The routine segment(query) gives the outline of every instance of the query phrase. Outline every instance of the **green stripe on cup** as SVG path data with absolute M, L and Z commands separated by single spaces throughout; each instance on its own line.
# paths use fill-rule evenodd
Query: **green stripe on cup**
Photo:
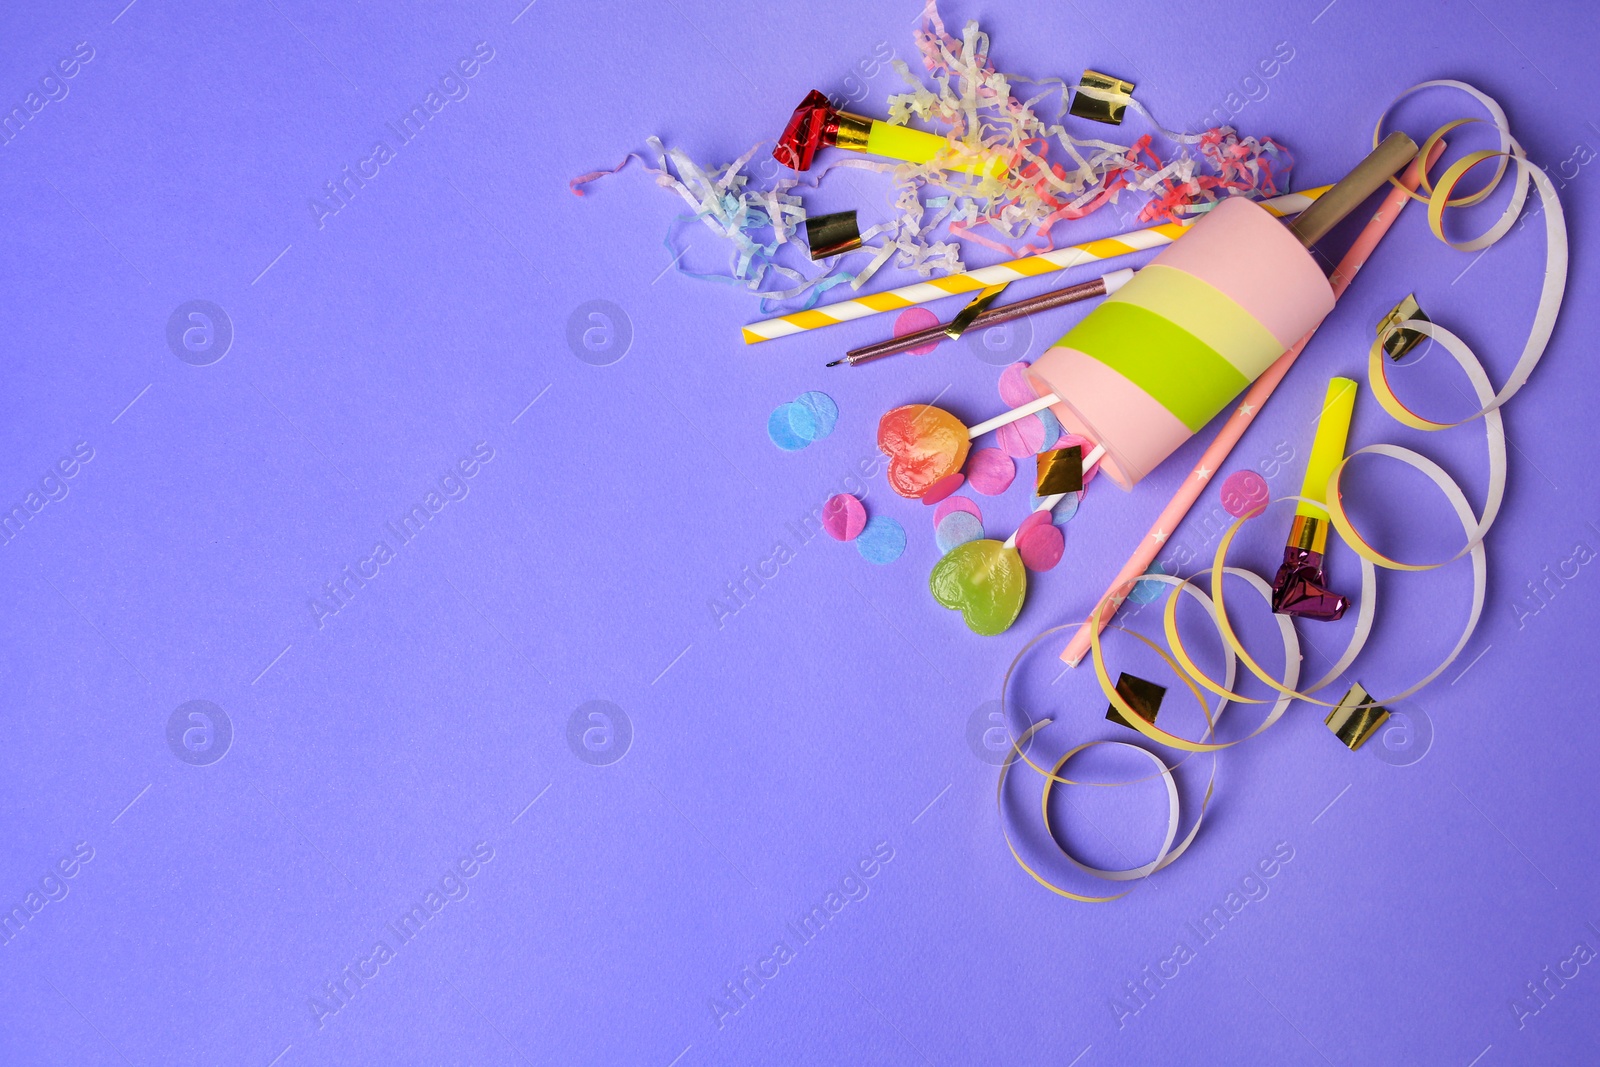
M 1251 381 L 1263 372 L 1285 351 L 1276 337 L 1239 304 L 1207 282 L 1184 271 L 1158 263 L 1152 263 L 1139 271 L 1131 281 L 1106 302 L 1128 303 L 1144 308 L 1188 332 L 1220 354 Z
M 1198 431 L 1249 384 L 1245 376 L 1219 353 L 1182 328 L 1152 312 L 1127 302 L 1104 302 L 1058 342 L 1099 360 L 1136 384 L 1193 431 Z

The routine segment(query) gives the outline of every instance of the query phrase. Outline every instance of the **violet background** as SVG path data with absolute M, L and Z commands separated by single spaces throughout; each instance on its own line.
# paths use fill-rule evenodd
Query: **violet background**
M 1520 1028 L 1509 1003 L 1582 942 L 1600 948 L 1592 656 L 1599 621 L 1587 564 L 1533 614 L 1525 586 L 1600 537 L 1592 429 L 1595 201 L 1594 22 L 1579 5 L 1458 3 L 946 4 L 949 25 L 980 18 L 1000 69 L 1046 78 L 1093 67 L 1127 76 L 1168 126 L 1194 127 L 1285 41 L 1294 53 L 1234 121 L 1295 150 L 1297 188 L 1334 180 L 1360 156 L 1388 99 L 1420 79 L 1463 77 L 1501 99 L 1529 156 L 1560 180 L 1574 256 L 1565 309 L 1545 363 L 1506 411 L 1511 470 L 1505 511 L 1488 539 L 1490 598 L 1457 666 L 1399 711 L 1432 724 L 1432 746 L 1407 767 L 1339 747 L 1310 706 L 1220 759 L 1209 822 L 1191 853 L 1118 904 L 1074 905 L 1040 890 L 1009 858 L 969 726 L 1028 637 L 1081 616 L 1197 453 L 1192 447 L 1130 495 L 1096 485 L 1011 633 L 981 640 L 930 600 L 931 512 L 871 477 L 867 508 L 907 526 L 907 554 L 881 569 L 826 538 L 802 544 L 788 527 L 872 456 L 876 417 L 894 404 L 933 399 L 973 421 L 998 411 L 994 367 L 963 343 L 867 368 L 821 370 L 846 347 L 887 334 L 892 315 L 747 349 L 737 326 L 761 316 L 745 293 L 677 276 L 661 237 L 682 204 L 633 167 L 572 197 L 566 182 L 661 137 L 709 163 L 773 135 L 807 88 L 835 92 L 881 40 L 909 59 L 915 4 L 532 3 L 348 5 L 110 1 L 0 11 L 0 107 L 14 107 L 79 40 L 96 55 L 0 154 L 1 505 L 15 504 L 79 440 L 95 457 L 0 552 L 1 906 L 14 908 L 80 840 L 95 856 L 0 954 L 0 1063 L 299 1064 L 1192 1062 L 1510 1064 L 1593 1060 L 1600 976 L 1588 965 Z M 1502 382 L 1531 317 L 1544 243 L 1532 225 L 1475 262 L 1436 243 L 1410 208 L 1221 474 L 1291 449 L 1273 491 L 1294 491 L 1326 376 L 1363 371 L 1374 322 L 1406 292 L 1476 347 Z M 1378 694 L 1406 686 L 1449 648 L 1467 600 L 1460 564 L 1422 577 L 1385 578 L 1374 647 L 1354 673 Z M 495 450 L 469 487 L 320 629 L 307 603 L 479 441 Z M 1460 544 L 1438 496 L 1402 470 L 1373 463 L 1352 476 L 1360 513 L 1398 553 L 1437 558 Z M 495 51 L 468 88 L 320 229 L 308 203 L 481 40 Z M 1093 791 L 1055 809 L 1088 861 L 1142 863 L 1164 808 L 1154 788 Z M 495 857 L 320 1028 L 308 1004 L 479 841 Z M 881 841 L 894 853 L 853 901 L 721 1025 L 711 1004 Z M 1353 437 L 1420 447 L 1482 500 L 1481 429 L 1426 436 L 1401 431 L 1362 390 Z M 1048 647 L 1024 675 L 1028 698 L 1088 736 L 1117 737 L 1087 671 L 1058 683 Z M 809 388 L 827 390 L 843 412 L 833 436 L 790 455 L 765 440 L 767 412 Z M 221 305 L 236 335 L 220 362 L 189 366 L 165 342 L 169 315 L 193 298 Z M 172 710 L 197 698 L 226 709 L 232 749 L 209 767 L 180 762 L 166 742 Z M 606 767 L 580 761 L 567 739 L 574 710 L 597 698 L 624 709 L 632 747 Z M 595 367 L 568 348 L 568 317 L 591 299 L 620 307 L 633 337 L 617 362 Z M 1213 942 L 1187 930 L 1281 841 L 1294 856 Z M 1196 956 L 1121 1026 L 1109 1001 L 1183 939 Z M 1437 353 L 1402 383 L 1430 412 L 1466 412 L 1460 375 Z M 795 557 L 720 626 L 708 603 L 783 541 Z M 885 179 L 852 172 L 807 202 L 885 217 Z M 1414 135 L 1471 108 L 1442 94 L 1403 113 Z M 991 535 L 1005 536 L 1027 505 L 1023 488 L 982 504 Z M 1037 846 L 1036 786 L 1019 778 L 1012 824 Z M 1239 558 L 1266 568 L 1288 518 L 1279 514 Z M 1083 312 L 1067 309 L 1034 320 L 1034 356 Z M 1061 233 L 1083 240 L 1124 228 L 1109 210 Z M 866 111 L 900 86 L 887 68 L 867 79 Z M 685 264 L 723 266 L 700 232 Z

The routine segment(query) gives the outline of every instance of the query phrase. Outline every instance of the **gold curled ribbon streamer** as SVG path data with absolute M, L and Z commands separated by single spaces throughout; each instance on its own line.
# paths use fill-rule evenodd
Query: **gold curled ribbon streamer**
M 1096 740 L 1081 744 L 1063 754 L 1048 772 L 1039 769 L 1046 780 L 1040 799 L 1043 825 L 1051 842 L 1066 859 L 1086 874 L 1112 881 L 1137 880 L 1164 868 L 1184 854 L 1197 838 L 1214 793 L 1216 764 L 1214 756 L 1204 793 L 1194 822 L 1180 842 L 1174 843 L 1181 820 L 1181 806 L 1173 773 L 1178 765 L 1170 767 L 1154 753 L 1126 742 L 1111 740 Z M 1168 823 L 1162 846 L 1153 860 L 1139 867 L 1117 870 L 1106 870 L 1083 863 L 1060 842 L 1050 824 L 1049 801 L 1055 784 L 1110 785 L 1124 786 L 1141 783 L 1158 777 L 1162 779 L 1168 795 Z M 1080 752 L 1101 745 L 1117 745 L 1130 748 L 1152 760 L 1158 769 L 1155 774 L 1114 783 L 1075 782 L 1060 773 L 1068 761 Z M 1004 839 L 1016 863 L 1042 886 L 1061 896 L 1082 902 L 1100 903 L 1118 900 L 1132 890 L 1105 896 L 1090 896 L 1074 892 L 1051 881 L 1027 863 L 1010 837 L 1004 810 L 1004 791 L 1011 767 L 1020 759 L 1027 760 L 1024 748 L 1036 734 L 1055 720 L 1045 718 L 1030 725 L 1013 743 L 1002 764 L 997 780 L 997 809 Z M 1058 631 L 1068 628 L 1062 625 L 1040 634 L 1030 646 Z M 1208 725 L 1214 725 L 1211 716 L 1207 715 Z
M 1229 621 L 1220 578 L 1228 548 L 1240 528 L 1253 515 L 1245 515 L 1229 527 L 1220 540 L 1212 571 L 1214 596 L 1219 610 L 1217 618 L 1224 642 L 1233 648 L 1246 667 L 1266 684 L 1293 698 L 1324 707 L 1334 707 L 1337 703 L 1320 700 L 1312 695 L 1340 674 L 1361 649 L 1370 633 L 1370 619 L 1360 620 L 1344 657 L 1319 683 L 1305 691 L 1290 691 L 1260 667 L 1239 642 Z M 1357 455 L 1372 453 L 1402 460 L 1433 480 L 1446 495 L 1469 537 L 1476 521 L 1460 487 L 1434 462 L 1406 448 L 1381 444 L 1366 447 L 1348 457 L 1335 472 Z M 1486 558 L 1481 541 L 1470 548 L 1473 574 L 1473 598 L 1468 620 L 1454 648 L 1436 668 L 1416 684 L 1392 696 L 1373 700 L 1376 705 L 1393 703 L 1415 694 L 1452 664 L 1473 633 L 1481 613 L 1486 591 Z M 1374 552 L 1362 560 L 1397 570 L 1431 570 L 1448 564 L 1405 565 Z M 1376 588 L 1373 571 L 1363 567 L 1362 600 L 1374 598 Z M 1325 501 L 1331 513 L 1337 499 L 1331 496 Z M 1335 529 L 1343 539 L 1346 528 L 1335 523 Z M 1280 500 L 1305 500 L 1298 497 L 1285 497 Z
M 1135 729 L 1158 744 L 1190 752 L 1218 752 L 1256 736 L 1278 721 L 1291 701 L 1287 698 L 1278 700 L 1263 722 L 1250 734 L 1232 741 L 1211 743 L 1183 738 L 1156 726 L 1136 713 L 1110 682 L 1099 634 L 1091 631 L 1091 651 L 1097 676 L 1113 703 Z M 1192 687 L 1198 682 L 1224 698 L 1219 710 L 1228 702 L 1260 704 L 1267 701 L 1243 696 L 1231 691 L 1232 673 L 1223 685 L 1217 685 L 1195 666 L 1185 651 L 1174 648 L 1174 653 L 1180 655 L 1184 665 L 1177 663 L 1163 651 L 1162 655 L 1177 675 Z M 1176 606 L 1179 594 L 1186 591 L 1200 601 L 1222 634 L 1223 621 L 1219 613 L 1220 606 L 1185 580 L 1170 576 L 1148 575 L 1141 580 L 1162 579 L 1175 587 L 1168 599 L 1168 618 L 1175 622 Z M 1291 689 L 1297 681 L 1301 657 L 1297 635 L 1287 617 L 1280 617 L 1280 632 L 1284 639 L 1285 667 L 1284 683 Z M 1249 572 L 1230 568 L 1229 572 L 1247 578 L 1270 604 L 1271 589 L 1263 580 Z M 1231 661 L 1243 648 L 1224 642 Z M 1215 723 L 1208 717 L 1207 737 L 1214 732 Z M 1169 638 L 1176 626 L 1168 626 Z
M 1564 295 L 1568 271 L 1569 250 L 1563 209 L 1549 176 L 1528 161 L 1521 146 L 1510 133 L 1503 110 L 1493 100 L 1467 84 L 1451 81 L 1424 82 L 1396 98 L 1396 102 L 1415 90 L 1435 85 L 1459 88 L 1481 101 L 1490 112 L 1501 139 L 1500 150 L 1472 152 L 1449 167 L 1434 189 L 1424 174 L 1421 183 L 1430 195 L 1410 194 L 1428 204 L 1429 228 L 1440 242 L 1460 251 L 1480 251 L 1499 241 L 1510 229 L 1522 211 L 1530 182 L 1538 193 L 1545 222 L 1546 263 L 1534 317 L 1523 350 L 1505 384 L 1480 411 L 1458 422 L 1440 423 L 1417 416 L 1394 393 L 1387 378 L 1388 367 L 1369 361 L 1369 384 L 1385 410 L 1404 425 L 1428 432 L 1459 426 L 1503 405 L 1523 387 L 1548 346 Z M 1445 208 L 1479 202 L 1497 187 L 1508 163 L 1517 165 L 1516 186 L 1505 210 L 1485 232 L 1467 242 L 1452 242 L 1442 229 Z M 1413 329 L 1445 342 L 1465 368 L 1467 360 L 1482 365 L 1467 345 L 1448 331 L 1423 329 L 1421 319 L 1391 324 L 1379 338 L 1377 349 L 1388 335 L 1401 328 Z M 1468 172 L 1490 158 L 1498 158 L 1497 171 L 1483 190 L 1462 201 L 1450 201 L 1449 195 Z M 1441 132 L 1473 120 L 1459 120 L 1441 128 Z M 1381 117 L 1374 136 L 1381 132 L 1383 121 Z
M 1369 353 L 1369 383 L 1381 406 L 1402 423 L 1416 429 L 1434 432 L 1458 427 L 1477 418 L 1484 419 L 1489 475 L 1483 511 L 1458 558 L 1484 537 L 1497 516 L 1502 505 L 1507 474 L 1506 439 L 1500 407 L 1504 401 L 1496 396 L 1486 371 L 1463 340 L 1443 326 L 1427 322 L 1426 329 L 1416 331 L 1431 337 L 1455 359 L 1467 377 L 1482 408 L 1475 415 L 1456 423 L 1438 423 L 1416 416 L 1394 394 L 1387 380 L 1387 367 L 1373 368 Z M 1337 497 L 1342 465 L 1331 474 L 1327 492 Z M 1338 509 L 1342 516 L 1346 511 L 1340 503 Z M 1409 320 L 1418 325 L 1424 325 L 1418 320 Z
M 1213 755 L 1211 771 L 1196 819 L 1183 839 L 1174 846 L 1173 842 L 1180 822 L 1180 803 L 1172 770 L 1155 753 L 1126 742 L 1111 740 L 1097 740 L 1080 744 L 1062 755 L 1053 769 L 1051 780 L 1047 780 L 1041 795 L 1042 823 L 1051 841 L 1068 861 L 1085 873 L 1108 881 L 1126 881 L 1140 879 L 1166 867 L 1183 855 L 1198 836 L 1214 792 L 1216 760 Z M 1148 863 L 1138 867 L 1118 870 L 1096 868 L 1077 859 L 1059 840 L 1050 824 L 1049 799 L 1055 782 L 1054 777 L 1075 754 L 1100 745 L 1114 745 L 1128 748 L 1152 760 L 1156 765 L 1167 789 L 1169 818 L 1165 838 L 1157 856 Z
M 1375 614 L 1376 592 L 1376 570 L 1370 562 L 1361 558 L 1362 577 L 1355 625 L 1345 650 L 1325 675 L 1300 693 L 1308 694 L 1317 692 L 1340 677 L 1361 651 L 1370 633 Z M 1194 662 L 1188 654 L 1177 628 L 1175 604 L 1169 601 L 1164 617 L 1166 635 L 1175 655 L 1201 685 L 1220 693 L 1220 688 Z M 1294 688 L 1298 681 L 1298 663 L 1279 680 L 1274 682 L 1246 652 L 1247 668 L 1279 692 L 1279 704 L 1285 705 L 1297 698 Z M 1254 586 L 1270 606 L 1271 588 L 1262 577 L 1246 570 L 1223 566 L 1222 573 L 1241 577 Z M 1306 497 L 1286 496 L 1271 501 L 1240 518 L 1236 526 L 1263 513 L 1267 507 L 1284 502 L 1308 502 Z M 1226 648 L 1233 649 L 1227 635 L 1232 633 L 1231 622 L 1213 615 Z M 1279 628 L 1294 633 L 1292 624 L 1287 616 L 1277 615 Z M 1228 699 L 1242 702 L 1265 703 L 1235 693 L 1225 693 Z M 1269 722 L 1262 725 L 1255 733 L 1260 733 L 1281 714 L 1282 710 L 1275 708 Z M 1223 602 L 1218 600 L 1218 609 L 1225 609 Z M 1298 657 L 1298 639 L 1296 635 L 1295 652 Z
M 1172 840 L 1181 821 L 1180 805 L 1169 791 L 1169 830 L 1162 849 L 1151 863 L 1125 871 L 1104 871 L 1081 862 L 1065 848 L 1049 826 L 1048 801 L 1054 785 L 1128 786 L 1163 777 L 1171 790 L 1176 790 L 1172 773 L 1187 762 L 1190 754 L 1169 767 L 1158 757 L 1126 742 L 1094 741 L 1079 745 L 1062 756 L 1049 771 L 1029 759 L 1024 747 L 1045 726 L 1053 722 L 1048 717 L 1030 725 L 1020 736 L 1014 739 L 1002 767 L 997 786 L 997 804 L 1007 845 L 1017 863 L 1042 885 L 1066 897 L 1087 902 L 1104 902 L 1120 898 L 1124 893 L 1106 897 L 1085 897 L 1052 883 L 1025 862 L 1006 831 L 1002 792 L 1012 764 L 1021 760 L 1047 780 L 1040 798 L 1048 837 L 1065 858 L 1086 873 L 1109 880 L 1129 880 L 1164 868 L 1181 856 L 1196 839 L 1214 793 L 1216 764 L 1214 755 L 1198 814 L 1184 838 L 1173 847 Z M 1090 782 L 1071 779 L 1060 773 L 1070 758 L 1086 748 L 1101 744 L 1123 744 L 1149 756 L 1158 768 L 1156 774 L 1110 782 Z M 1006 709 L 1009 682 L 1021 660 L 1038 644 L 1058 632 L 1080 624 L 1074 623 L 1050 628 L 1036 636 L 1020 651 L 1007 670 L 1001 696 L 1001 713 L 1009 734 L 1010 716 Z M 1225 705 L 1219 704 L 1215 714 L 1211 713 L 1197 690 L 1191 684 L 1211 732 Z M 1226 678 L 1231 686 L 1236 667 L 1231 652 L 1227 654 Z M 1163 656 L 1160 649 L 1141 635 L 1133 634 Z M 1131 709 L 1123 708 L 1125 714 L 1131 714 Z M 1142 716 L 1132 716 L 1142 722 Z
M 1014 755 L 1036 773 L 1054 784 L 1116 787 L 1137 784 L 1150 780 L 1157 775 L 1111 782 L 1094 782 L 1071 779 L 1060 774 L 1060 767 L 1048 769 L 1034 762 L 1022 747 L 1022 742 L 1034 734 L 1032 726 L 1020 737 L 1010 738 L 1011 725 L 1007 702 L 1011 680 L 1023 658 L 1045 638 L 1082 623 L 1069 623 L 1050 628 L 1037 635 L 1022 648 L 1009 666 L 1003 679 L 1000 699 L 1002 715 Z M 1168 654 L 1143 635 L 1116 627 L 1143 642 L 1166 661 L 1180 681 L 1184 682 L 1195 696 L 1208 725 L 1207 733 L 1214 729 L 1225 703 L 1219 704 L 1214 713 L 1207 705 L 1197 686 L 1179 669 Z M 1108 691 L 1112 693 L 1112 702 L 1124 716 L 1140 722 L 1146 721 L 1117 694 L 1113 685 Z M 1232 685 L 1237 665 L 1232 652 L 1225 649 L 1227 660 L 1225 674 L 1228 685 Z M 1175 771 L 1187 761 L 1187 756 L 1170 768 Z M 1191 755 L 1198 751 L 1210 750 L 1190 750 Z
M 1426 432 L 1452 428 L 1473 420 L 1506 403 L 1525 385 L 1547 348 L 1564 297 L 1569 254 L 1563 209 L 1548 176 L 1528 162 L 1518 147 L 1512 158 L 1519 168 L 1519 189 L 1531 181 L 1539 193 L 1542 213 L 1545 217 L 1546 261 L 1539 299 L 1526 342 L 1505 385 L 1479 411 L 1458 422 L 1440 423 L 1418 416 L 1394 394 L 1388 380 L 1386 367 L 1370 375 L 1371 387 L 1386 411 L 1403 424 Z M 1430 204 L 1430 227 L 1440 240 L 1462 251 L 1475 251 L 1488 246 L 1506 234 L 1516 217 L 1509 210 L 1478 238 L 1465 242 L 1452 242 L 1443 234 L 1441 221 L 1444 196 L 1467 170 L 1489 157 L 1484 153 L 1473 153 L 1447 170 Z M 1403 325 L 1447 343 L 1460 362 L 1464 358 L 1481 363 L 1466 344 L 1447 331 L 1422 328 L 1421 320 L 1408 320 Z M 1384 336 L 1395 331 L 1403 324 L 1391 324 Z M 1434 203 L 1442 205 L 1436 213 Z
M 1001 765 L 997 780 L 997 811 L 1004 840 L 1016 863 L 1039 884 L 1050 891 L 1068 899 L 1088 903 L 1103 903 L 1118 900 L 1133 891 L 1129 889 L 1107 896 L 1091 896 L 1077 893 L 1057 885 L 1030 866 L 1018 850 L 1010 836 L 1004 809 L 1004 790 L 1011 766 L 1022 753 L 1021 745 L 1026 743 L 1040 730 L 1051 723 L 1051 719 L 1046 718 L 1034 723 L 1016 740 Z
M 1282 678 L 1273 684 L 1280 694 L 1269 715 L 1255 731 L 1233 743 L 1250 739 L 1264 731 L 1279 719 L 1293 699 L 1290 695 L 1297 684 L 1301 657 L 1297 634 L 1289 617 L 1274 614 L 1284 642 L 1285 670 Z M 1176 595 L 1168 600 L 1163 616 L 1164 627 L 1169 644 L 1185 670 L 1202 685 L 1234 702 L 1267 703 L 1267 699 L 1251 698 L 1226 690 L 1209 678 L 1188 653 L 1178 631 L 1176 616 Z M 1257 574 L 1240 568 L 1223 567 L 1223 574 L 1241 577 L 1260 594 L 1264 602 L 1271 606 L 1272 587 Z M 1212 605 L 1211 615 L 1219 634 L 1223 636 L 1231 632 L 1231 623 L 1218 616 L 1223 604 L 1219 602 Z M 1224 640 L 1224 647 L 1237 653 L 1232 644 Z M 1314 691 L 1326 682 L 1325 678 L 1310 690 Z M 1373 597 L 1364 595 L 1363 603 L 1370 603 Z M 1255 665 L 1251 671 L 1258 674 L 1262 669 Z
M 1084 872 L 1115 880 L 1143 877 L 1175 860 L 1195 838 L 1214 784 L 1215 752 L 1258 735 L 1278 720 L 1293 699 L 1328 708 L 1336 705 L 1313 696 L 1342 675 L 1360 654 L 1371 633 L 1376 600 L 1376 568 L 1416 572 L 1438 569 L 1467 555 L 1474 578 L 1471 605 L 1461 634 L 1446 657 L 1421 680 L 1394 695 L 1370 701 L 1373 705 L 1397 702 L 1415 694 L 1442 674 L 1463 650 L 1481 617 L 1486 591 L 1486 557 L 1483 542 L 1503 503 L 1507 468 L 1503 420 L 1498 410 L 1525 385 L 1547 348 L 1565 291 L 1569 254 L 1564 213 L 1550 178 L 1528 161 L 1498 102 L 1474 87 L 1455 80 L 1433 80 L 1411 87 L 1391 101 L 1374 129 L 1374 146 L 1380 143 L 1389 113 L 1405 97 L 1430 87 L 1462 90 L 1483 105 L 1500 137 L 1500 149 L 1472 152 L 1447 168 L 1435 186 L 1424 172 L 1417 191 L 1405 190 L 1411 198 L 1428 204 L 1428 227 L 1438 240 L 1458 251 L 1473 252 L 1491 247 L 1507 234 L 1522 212 L 1530 185 L 1537 191 L 1545 221 L 1546 262 L 1537 307 L 1523 349 L 1504 386 L 1495 392 L 1483 363 L 1463 340 L 1441 325 L 1417 318 L 1388 324 L 1369 350 L 1369 384 L 1382 407 L 1402 425 L 1435 433 L 1483 418 L 1490 474 L 1482 513 L 1475 515 L 1462 489 L 1437 463 L 1410 449 L 1384 443 L 1368 446 L 1348 455 L 1331 471 L 1323 501 L 1335 532 L 1361 559 L 1362 581 L 1356 625 L 1346 649 L 1326 675 L 1304 690 L 1298 690 L 1298 639 L 1289 620 L 1279 619 L 1285 638 L 1286 669 L 1281 680 L 1264 669 L 1241 644 L 1229 618 L 1224 591 L 1224 576 L 1240 577 L 1270 600 L 1270 588 L 1257 574 L 1225 565 L 1227 552 L 1243 523 L 1265 512 L 1266 505 L 1239 518 L 1222 534 L 1211 568 L 1211 601 L 1186 579 L 1150 574 L 1140 579 L 1174 585 L 1162 618 L 1171 656 L 1142 635 L 1124 630 L 1154 649 L 1195 694 L 1207 716 L 1206 738 L 1214 734 L 1216 723 L 1197 687 L 1220 696 L 1217 714 L 1230 702 L 1260 704 L 1268 700 L 1245 697 L 1232 689 L 1236 660 L 1280 695 L 1271 712 L 1251 734 L 1230 742 L 1190 741 L 1148 724 L 1117 692 L 1105 665 L 1097 627 L 1091 629 L 1095 671 L 1103 693 L 1134 728 L 1156 743 L 1191 753 L 1212 752 L 1213 770 L 1200 816 L 1180 846 L 1168 850 L 1175 831 L 1169 833 L 1155 861 L 1123 871 L 1104 871 L 1081 863 L 1050 835 L 1067 859 Z M 1383 554 L 1355 528 L 1342 501 L 1340 482 L 1345 466 L 1364 454 L 1403 462 L 1432 481 L 1445 496 L 1462 525 L 1465 543 L 1457 554 L 1436 563 L 1406 563 Z M 1438 422 L 1419 415 L 1398 398 L 1389 382 L 1382 342 L 1402 328 L 1432 337 L 1456 360 L 1472 385 L 1481 409 L 1457 422 Z M 1203 603 L 1228 652 L 1225 681 L 1218 683 L 1199 668 L 1183 643 L 1176 624 L 1177 602 L 1185 589 Z M 1443 230 L 1445 209 L 1479 204 L 1496 189 L 1512 163 L 1516 166 L 1515 186 L 1505 210 L 1481 235 L 1465 241 L 1452 241 Z M 1002 789 L 1011 765 L 1020 758 L 1047 779 L 1042 802 L 1047 832 L 1049 791 L 1054 784 L 1076 784 L 1060 773 L 1072 756 L 1103 741 L 1088 742 L 1066 752 L 1048 772 L 1031 761 L 1020 746 L 1052 720 L 1044 718 L 1015 741 L 999 775 Z M 1055 886 L 1021 859 L 1006 830 L 1001 806 L 1002 829 L 1016 862 L 1041 884 L 1068 898 L 1102 903 L 1125 896 L 1087 897 Z M 1451 199 L 1456 188 L 1469 172 L 1489 160 L 1497 160 L 1495 172 L 1481 190 Z M 1012 676 L 1024 655 L 1043 638 L 1077 624 L 1052 627 L 1028 643 L 1008 668 L 1002 690 L 1002 707 Z M 1468 118 L 1441 125 L 1419 148 L 1425 159 L 1447 132 L 1480 120 Z M 1110 596 L 1091 613 L 1095 620 L 1110 602 Z M 1168 811 L 1173 826 L 1178 818 L 1175 802 Z M 1158 766 L 1167 766 L 1155 753 L 1147 753 Z M 1272 504 L 1305 498 L 1281 497 Z
M 1384 135 L 1383 127 L 1389 115 L 1402 100 L 1411 95 L 1429 88 L 1440 87 L 1457 89 L 1471 96 L 1480 103 L 1489 114 L 1500 135 L 1500 151 L 1507 152 L 1512 145 L 1509 124 L 1503 109 L 1494 99 L 1467 83 L 1450 79 L 1438 79 L 1419 83 L 1405 90 L 1393 99 L 1380 116 L 1374 128 L 1373 147 L 1378 147 Z M 1419 186 L 1428 196 L 1407 188 L 1396 178 L 1390 177 L 1390 183 L 1406 192 L 1409 197 L 1419 202 L 1427 202 L 1434 191 L 1429 177 L 1425 171 L 1420 175 Z M 1478 120 L 1465 119 L 1456 121 L 1440 128 L 1419 147 L 1419 154 L 1427 160 L 1434 144 L 1446 132 L 1467 122 Z M 1498 183 L 1505 169 L 1504 160 L 1486 187 L 1472 198 L 1450 206 L 1464 206 L 1481 201 Z

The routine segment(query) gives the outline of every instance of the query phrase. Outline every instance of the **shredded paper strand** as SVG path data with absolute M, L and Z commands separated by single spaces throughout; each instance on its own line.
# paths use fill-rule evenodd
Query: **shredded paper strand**
M 990 40 L 975 21 L 967 21 L 958 39 L 949 33 L 934 0 L 927 0 L 914 41 L 926 81 L 900 59 L 893 64 L 910 90 L 888 97 L 889 123 L 917 121 L 943 130 L 954 143 L 1007 160 L 1010 169 L 1001 177 L 954 174 L 932 164 L 890 163 L 866 159 L 839 159 L 804 180 L 781 175 L 765 181 L 746 172 L 764 141 L 727 165 L 702 167 L 681 148 L 666 148 L 656 136 L 647 141 L 655 162 L 631 153 L 616 167 L 584 174 L 568 183 L 577 196 L 589 182 L 619 172 L 636 159 L 662 187 L 676 193 L 691 209 L 679 222 L 699 220 L 732 248 L 726 273 L 695 272 L 683 267 L 676 222 L 664 240 L 679 275 L 741 287 L 759 297 L 763 314 L 800 300 L 791 310 L 809 310 L 828 289 L 847 283 L 856 291 L 888 263 L 926 278 L 965 271 L 962 245 L 975 245 L 1011 258 L 1055 250 L 1057 224 L 1082 218 L 1132 193 L 1144 198 L 1135 216 L 1140 222 L 1181 222 L 1226 196 L 1271 197 L 1287 190 L 1293 157 L 1273 138 L 1242 137 L 1228 125 L 1189 135 L 1164 129 L 1136 99 L 1130 107 L 1154 129 L 1129 144 L 1072 136 L 1061 122 L 1072 89 L 1059 77 L 1037 81 L 996 70 L 990 58 Z M 823 262 L 820 275 L 776 262 L 807 216 L 797 191 L 818 186 L 832 169 L 844 167 L 886 174 L 894 184 L 887 199 L 894 216 L 863 234 L 864 247 Z M 1041 91 L 1022 101 L 1012 91 L 1015 84 L 1033 85 Z M 865 254 L 865 265 L 852 271 L 841 264 L 845 256 Z M 1154 147 L 1158 139 L 1177 147 L 1165 160 Z

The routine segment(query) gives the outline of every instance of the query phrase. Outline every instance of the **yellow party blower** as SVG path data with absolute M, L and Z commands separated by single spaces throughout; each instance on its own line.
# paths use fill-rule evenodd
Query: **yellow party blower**
M 820 91 L 812 90 L 795 110 L 774 149 L 773 156 L 779 163 L 799 171 L 808 170 L 818 149 L 829 146 L 915 163 L 934 163 L 943 169 L 996 178 L 1002 177 L 1008 169 L 1005 157 L 993 152 L 977 152 L 940 135 L 865 117 L 834 108 Z
M 1349 428 L 1352 419 L 1357 382 L 1337 376 L 1330 379 L 1300 494 L 1305 500 L 1298 504 L 1283 559 L 1273 584 L 1273 610 L 1278 613 L 1329 621 L 1340 619 L 1349 605 L 1348 599 L 1327 589 L 1323 566 L 1330 517 L 1323 505 L 1329 478 L 1344 457 Z

